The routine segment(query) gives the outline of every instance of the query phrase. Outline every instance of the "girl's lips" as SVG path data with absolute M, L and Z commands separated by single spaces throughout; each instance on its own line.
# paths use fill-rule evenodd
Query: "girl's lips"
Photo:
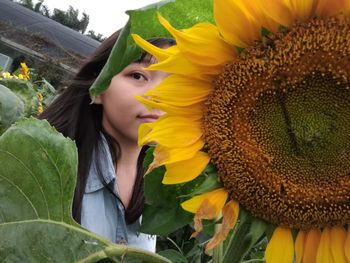
M 140 115 L 136 117 L 139 119 L 143 122 L 153 122 L 157 120 L 160 116 L 155 114 L 147 114 L 143 115 Z

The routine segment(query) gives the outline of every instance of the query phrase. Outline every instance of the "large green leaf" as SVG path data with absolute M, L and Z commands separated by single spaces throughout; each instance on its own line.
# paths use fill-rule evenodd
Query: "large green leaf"
M 0 84 L 0 134 L 6 129 L 20 117 L 23 115 L 24 108 L 24 104 L 20 98 L 9 89 L 6 87 Z
M 214 171 L 212 166 L 208 166 L 199 177 L 187 183 L 172 185 L 166 185 L 162 184 L 165 171 L 165 167 L 161 166 L 145 176 L 145 191 L 146 203 L 141 228 L 143 232 L 165 236 L 193 221 L 193 214 L 182 210 L 181 203 L 195 195 L 208 191 L 218 187 L 217 178 L 213 180 L 213 175 Z M 144 163 L 147 168 L 153 159 L 153 146 L 148 151 Z M 212 225 L 211 221 L 208 225 Z
M 4 133 L 0 139 L 0 159 L 1 165 L 0 188 L 0 222 L 10 222 L 22 220 L 29 220 L 39 218 L 60 221 L 73 224 L 74 222 L 71 216 L 71 202 L 73 196 L 77 167 L 77 152 L 74 142 L 64 137 L 57 132 L 45 121 L 40 121 L 33 119 L 25 119 L 9 129 Z
M 85 230 L 74 221 L 71 215 L 71 209 L 77 170 L 77 152 L 74 142 L 64 137 L 55 130 L 45 121 L 32 118 L 22 120 L 8 129 L 0 138 L 0 256 L 1 262 L 74 262 L 80 260 L 84 262 L 95 262 L 99 260 L 109 258 L 119 262 L 127 256 L 131 259 L 141 259 L 145 262 L 169 262 L 165 259 L 155 254 L 123 246 L 118 246 Z
M 193 215 L 183 210 L 180 205 L 182 199 L 178 199 L 179 194 L 178 190 L 181 190 L 176 186 L 170 186 L 172 185 L 165 186 L 161 183 L 164 173 L 164 167 L 156 169 L 145 177 L 145 189 L 146 203 L 143 215 L 141 230 L 142 232 L 166 236 L 177 229 L 193 221 Z
M 24 105 L 24 116 L 36 115 L 37 113 L 38 100 L 36 95 L 37 93 L 34 88 L 32 82 L 16 79 L 4 79 L 0 81 L 0 84 L 2 84 L 12 91 L 14 93 L 23 101 Z
M 213 12 L 213 0 L 174 0 L 172 1 L 166 0 L 140 9 L 130 11 L 126 12 L 130 15 L 131 23 L 131 32 L 139 35 L 146 39 L 154 37 L 167 37 L 171 35 L 159 24 L 156 13 L 158 12 L 168 20 L 175 28 L 182 29 L 188 28 L 199 22 L 209 22 L 214 23 Z
M 213 5 L 212 0 L 165 0 L 140 9 L 126 12 L 129 14 L 130 18 L 123 30 L 106 64 L 98 77 L 90 89 L 90 93 L 92 97 L 96 96 L 106 90 L 110 83 L 112 77 L 124 69 L 130 63 L 140 57 L 141 51 L 134 43 L 131 37 L 131 33 L 135 33 L 146 39 L 154 37 L 168 37 L 169 33 L 161 26 L 157 19 L 156 13 L 159 12 L 173 24 L 177 28 L 181 29 L 190 27 L 199 22 L 214 22 L 212 8 Z

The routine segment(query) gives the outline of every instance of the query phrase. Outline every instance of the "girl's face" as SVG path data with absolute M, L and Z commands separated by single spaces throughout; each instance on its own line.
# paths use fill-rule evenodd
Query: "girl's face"
M 137 95 L 141 95 L 161 82 L 169 74 L 159 71 L 148 71 L 144 69 L 149 64 L 144 62 L 137 62 L 129 65 L 122 71 L 113 77 L 109 88 L 95 99 L 95 103 L 103 105 L 103 111 L 102 124 L 107 133 L 114 137 L 119 142 L 133 143 L 137 142 L 138 134 L 138 128 L 141 123 L 149 122 L 153 122 L 162 115 L 161 111 L 153 109 L 149 110 L 134 98 Z

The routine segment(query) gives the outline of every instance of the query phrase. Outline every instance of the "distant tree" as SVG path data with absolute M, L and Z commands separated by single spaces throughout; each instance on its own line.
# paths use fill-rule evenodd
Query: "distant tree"
M 75 9 L 71 6 L 70 5 L 67 11 L 65 11 L 55 8 L 50 18 L 64 25 L 82 33 L 86 33 L 85 32 L 89 23 L 89 15 L 87 15 L 84 11 L 82 14 L 82 18 L 80 19 L 78 18 L 79 14 L 79 10 Z
M 50 15 L 50 10 L 46 5 L 42 5 L 41 7 L 41 11 L 40 13 L 45 16 L 49 18 L 50 18 L 51 14 Z
M 44 0 L 41 0 L 37 2 L 34 6 L 34 11 L 36 12 L 40 12 L 41 8 L 42 5 Z
M 20 0 L 18 3 L 27 8 L 31 10 L 41 14 L 47 17 L 50 17 L 50 12 L 49 8 L 45 5 L 43 4 L 44 0 L 39 0 L 35 5 L 34 2 L 31 0 Z
M 20 0 L 19 3 L 23 6 L 34 11 L 34 5 L 32 0 Z
M 33 0 L 16 0 L 14 1 L 29 9 L 43 15 L 77 31 L 83 34 L 85 33 L 89 23 L 89 15 L 84 12 L 82 14 L 82 18 L 80 19 L 78 18 L 79 14 L 79 10 L 75 9 L 71 6 L 69 6 L 68 10 L 64 11 L 60 9 L 54 8 L 52 15 L 47 5 L 44 5 L 44 0 L 38 0 L 38 2 L 34 3 Z M 103 41 L 105 39 L 102 34 L 96 33 L 91 29 L 86 35 L 90 37 L 99 41 Z M 10 0 L 13 1 L 15 0 Z
M 84 11 L 82 14 L 82 20 L 81 18 L 79 23 L 81 32 L 82 33 L 84 34 L 88 26 L 89 22 L 89 15 L 87 15 Z
M 102 34 L 98 33 L 94 33 L 96 32 L 93 30 L 89 30 L 87 34 L 85 35 L 88 36 L 100 42 L 103 42 L 101 41 L 105 40 L 105 38 Z

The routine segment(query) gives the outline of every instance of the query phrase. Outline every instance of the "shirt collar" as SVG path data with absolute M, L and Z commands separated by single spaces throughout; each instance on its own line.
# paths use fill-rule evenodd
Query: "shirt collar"
M 96 164 L 99 163 L 103 178 L 106 184 L 108 184 L 115 180 L 115 171 L 111 155 L 107 141 L 104 135 L 101 132 L 101 139 L 99 143 L 99 147 L 94 150 L 92 158 L 86 185 L 85 189 L 85 193 L 90 193 L 104 188 L 104 184 L 101 181 L 98 175 Z M 96 155 L 96 149 L 99 152 Z

